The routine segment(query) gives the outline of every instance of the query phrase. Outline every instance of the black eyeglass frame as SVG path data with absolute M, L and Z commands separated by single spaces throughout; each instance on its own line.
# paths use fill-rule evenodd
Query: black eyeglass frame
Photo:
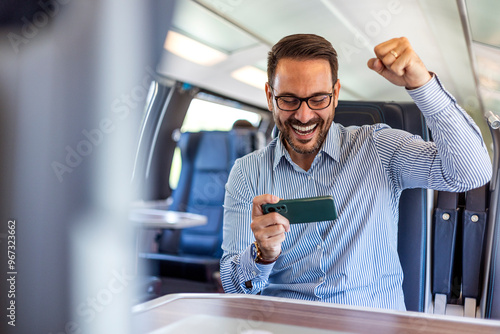
M 305 102 L 310 109 L 313 110 L 322 110 L 328 108 L 331 104 L 333 95 L 335 91 L 335 89 L 333 86 L 333 91 L 332 93 L 322 94 L 316 94 L 308 97 L 302 98 L 292 95 L 282 95 L 276 96 L 274 93 L 274 89 L 270 84 L 269 86 L 272 90 L 276 104 L 279 109 L 283 111 L 295 111 L 301 108 L 302 102 Z M 287 97 L 294 98 L 300 101 L 299 105 L 294 109 L 283 109 L 279 106 L 278 99 L 283 98 L 283 97 Z M 328 96 L 329 100 L 328 104 L 324 107 L 320 108 L 314 108 L 309 105 L 309 100 L 312 98 L 317 97 L 320 96 Z

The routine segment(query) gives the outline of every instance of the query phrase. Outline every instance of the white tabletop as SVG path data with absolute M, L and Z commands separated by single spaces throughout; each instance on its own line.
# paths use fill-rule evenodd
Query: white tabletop
M 205 225 L 207 222 L 207 217 L 202 215 L 192 213 L 146 208 L 135 208 L 131 210 L 129 217 L 133 222 L 138 223 L 141 228 L 175 229 L 181 229 L 185 228 Z

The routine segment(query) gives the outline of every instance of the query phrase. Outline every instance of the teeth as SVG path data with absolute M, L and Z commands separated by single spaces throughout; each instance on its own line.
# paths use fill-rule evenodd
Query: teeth
M 318 124 L 314 124 L 314 125 L 305 126 L 293 125 L 292 126 L 295 130 L 304 133 L 311 132 L 316 126 Z

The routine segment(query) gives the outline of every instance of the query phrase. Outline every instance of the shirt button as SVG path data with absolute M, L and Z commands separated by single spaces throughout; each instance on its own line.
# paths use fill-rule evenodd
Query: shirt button
M 309 174 L 308 179 L 309 180 L 313 179 L 312 178 Z
M 252 274 L 255 276 L 257 276 L 257 273 L 254 271 L 252 271 Z
M 318 251 L 319 250 L 322 248 L 321 244 L 318 244 L 317 247 Z
M 324 278 L 322 277 L 321 278 L 320 276 L 319 281 L 321 284 L 324 280 Z

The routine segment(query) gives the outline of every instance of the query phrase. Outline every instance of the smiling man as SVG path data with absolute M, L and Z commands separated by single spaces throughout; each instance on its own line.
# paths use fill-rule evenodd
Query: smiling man
M 268 82 L 265 87 L 268 105 L 280 134 L 267 147 L 237 160 L 230 174 L 226 189 L 221 279 L 226 292 L 270 295 L 299 299 L 403 310 L 405 306 L 402 286 L 403 274 L 397 251 L 397 231 L 399 198 L 403 189 L 416 187 L 459 192 L 479 187 L 491 178 L 491 163 L 478 128 L 441 84 L 436 75 L 429 72 L 414 51 L 406 38 L 396 38 L 375 47 L 376 58 L 368 60 L 368 67 L 396 85 L 405 87 L 423 114 L 432 133 L 434 142 L 425 142 L 419 137 L 381 124 L 359 127 L 344 127 L 333 122 L 341 86 L 337 76 L 337 55 L 331 44 L 320 36 L 300 34 L 285 37 L 271 49 L 268 59 Z M 261 206 L 267 203 L 275 203 L 282 199 L 290 199 L 332 195 L 338 211 L 338 220 L 293 225 L 278 213 L 263 214 Z
M 276 67 L 273 85 L 267 84 L 266 88 L 269 110 L 273 111 L 275 103 L 280 112 L 273 112 L 276 125 L 281 130 L 285 145 L 293 161 L 307 171 L 325 139 L 334 116 L 332 100 L 336 107 L 340 88 L 340 84 L 330 69 L 330 64 L 326 59 L 301 60 L 286 58 L 280 61 Z M 308 96 L 300 99 L 299 96 Z

